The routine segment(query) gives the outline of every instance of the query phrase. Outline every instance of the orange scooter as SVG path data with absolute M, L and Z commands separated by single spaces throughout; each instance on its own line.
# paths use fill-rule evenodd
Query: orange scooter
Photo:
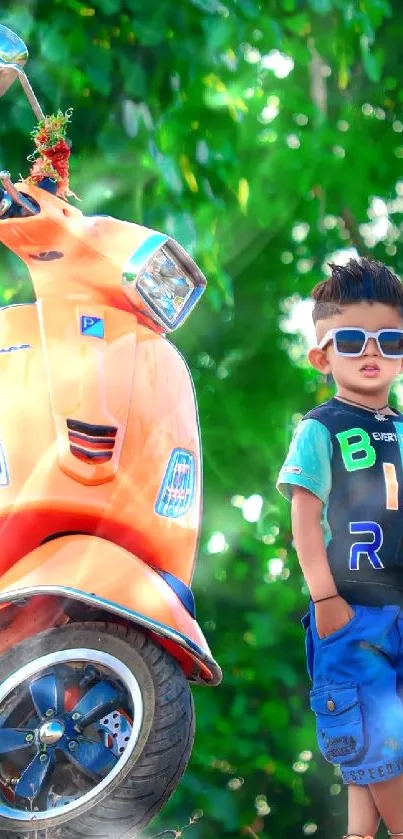
M 88 217 L 55 193 L 48 178 L 36 185 L 24 180 L 14 185 L 8 172 L 1 172 L 0 241 L 28 265 L 37 300 L 35 304 L 11 306 L 0 310 L 0 375 L 2 398 L 0 433 L 0 838 L 81 839 L 85 837 L 134 837 L 152 819 L 173 792 L 186 767 L 194 739 L 194 712 L 190 684 L 218 685 L 222 676 L 196 620 L 191 585 L 201 520 L 201 459 L 197 410 L 191 378 L 185 361 L 165 336 L 184 322 L 205 289 L 205 278 L 187 253 L 170 237 L 138 225 L 102 216 Z M 24 43 L 6 27 L 0 27 L 0 96 L 18 76 L 38 119 L 44 117 L 22 67 L 28 55 Z

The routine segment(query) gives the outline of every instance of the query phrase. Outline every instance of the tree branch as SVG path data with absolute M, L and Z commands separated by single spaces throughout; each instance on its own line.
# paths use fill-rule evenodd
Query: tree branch
M 149 838 L 152 839 L 168 839 L 169 836 L 172 839 L 180 839 L 180 837 L 183 837 L 183 831 L 189 827 L 197 822 L 202 816 L 202 814 L 196 813 L 189 819 L 188 823 L 177 830 L 175 829 L 166 829 Z
M 361 255 L 369 255 L 369 252 L 363 238 L 362 238 L 357 221 L 351 210 L 347 206 L 341 211 L 341 216 L 350 235 L 351 240 Z

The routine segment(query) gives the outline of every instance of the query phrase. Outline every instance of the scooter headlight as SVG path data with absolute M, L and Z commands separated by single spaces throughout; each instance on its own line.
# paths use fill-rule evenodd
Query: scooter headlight
M 180 326 L 193 309 L 206 286 L 206 279 L 192 259 L 176 241 L 162 234 L 156 233 L 150 236 L 130 257 L 123 270 L 123 283 L 134 305 L 144 311 L 144 303 L 152 319 L 166 331 L 171 331 Z

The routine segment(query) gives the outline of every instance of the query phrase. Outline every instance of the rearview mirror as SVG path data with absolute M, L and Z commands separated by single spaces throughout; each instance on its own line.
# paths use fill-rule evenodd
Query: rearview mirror
M 14 64 L 22 68 L 26 62 L 28 55 L 28 51 L 26 46 L 22 40 L 6 26 L 0 24 L 0 96 L 4 95 L 16 77 L 17 73 Z
M 0 24 L 0 97 L 6 93 L 14 80 L 18 77 L 30 104 L 38 120 L 44 117 L 43 113 L 25 73 L 22 69 L 28 57 L 28 50 L 22 39 L 6 26 Z

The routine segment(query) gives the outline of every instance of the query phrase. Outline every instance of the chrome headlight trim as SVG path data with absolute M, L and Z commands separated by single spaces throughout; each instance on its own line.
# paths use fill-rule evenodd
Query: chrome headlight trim
M 207 284 L 206 279 L 194 261 L 180 244 L 169 236 L 159 233 L 152 233 L 129 258 L 124 267 L 122 277 L 123 286 L 132 289 L 138 296 L 143 305 L 147 307 L 153 320 L 166 331 L 171 331 L 179 327 L 188 316 L 204 291 Z M 140 285 L 141 279 L 148 270 L 152 277 L 152 262 L 162 249 L 184 275 L 184 279 L 189 281 L 189 285 L 194 286 L 185 299 L 182 307 L 174 320 L 167 318 L 156 301 Z

